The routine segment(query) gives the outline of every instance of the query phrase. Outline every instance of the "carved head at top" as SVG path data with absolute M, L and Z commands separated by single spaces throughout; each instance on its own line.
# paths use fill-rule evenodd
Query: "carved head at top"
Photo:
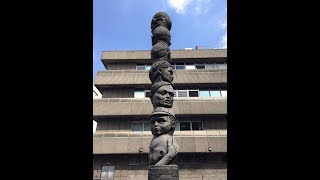
M 163 26 L 167 28 L 169 30 L 171 30 L 172 23 L 170 18 L 168 14 L 164 12 L 159 12 L 155 14 L 152 19 L 151 23 L 151 27 L 152 31 L 157 27 L 159 26 Z

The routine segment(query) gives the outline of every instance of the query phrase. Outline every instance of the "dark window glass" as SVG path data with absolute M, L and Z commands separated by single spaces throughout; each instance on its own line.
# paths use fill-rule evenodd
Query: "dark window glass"
M 198 92 L 199 91 L 189 91 L 189 97 L 199 97 Z
M 198 154 L 195 154 L 195 162 L 198 163 L 208 163 L 208 159 L 207 154 L 203 154 L 202 153 Z
M 142 154 L 140 155 L 141 159 L 141 164 L 149 164 L 148 159 L 148 154 Z
M 144 92 L 146 93 L 146 97 L 150 97 L 151 96 L 151 92 L 149 91 Z
M 202 126 L 202 122 L 192 122 L 192 130 L 196 131 L 197 130 L 203 130 Z
M 176 131 L 180 131 L 180 122 L 176 122 L 175 125 L 175 129 Z
M 203 64 L 195 64 L 196 69 L 205 69 L 205 65 Z
M 191 130 L 190 127 L 190 122 L 180 122 L 180 131 Z
M 194 163 L 194 154 L 182 154 L 182 163 Z
M 129 165 L 136 165 L 141 163 L 141 157 L 138 155 L 130 155 L 129 158 Z
M 183 65 L 177 65 L 176 68 L 176 70 L 185 69 L 185 66 Z
M 146 122 L 145 124 L 144 122 L 144 131 L 151 131 L 151 123 L 150 122 Z
M 142 131 L 142 123 L 133 123 L 132 126 L 132 131 Z

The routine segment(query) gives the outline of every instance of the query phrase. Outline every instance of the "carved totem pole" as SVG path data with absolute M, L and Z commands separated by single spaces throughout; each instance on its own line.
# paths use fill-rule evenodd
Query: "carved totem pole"
M 153 111 L 150 116 L 151 126 L 153 137 L 150 143 L 149 162 L 150 163 L 148 177 L 149 180 L 164 179 L 179 179 L 178 166 L 176 165 L 169 165 L 176 156 L 178 152 L 178 145 L 173 135 L 175 127 L 175 116 L 172 110 L 174 93 L 173 86 L 173 70 L 171 66 L 171 53 L 169 47 L 171 44 L 171 37 L 170 32 L 172 24 L 169 15 L 163 12 L 158 12 L 153 17 L 151 22 L 152 42 L 151 56 L 152 64 L 149 74 L 150 81 L 152 82 L 151 93 L 150 99 L 151 99 L 153 107 Z

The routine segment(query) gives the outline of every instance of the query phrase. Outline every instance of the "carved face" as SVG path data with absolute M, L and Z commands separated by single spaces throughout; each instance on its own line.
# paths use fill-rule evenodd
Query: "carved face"
M 164 107 L 171 108 L 173 104 L 174 91 L 172 86 L 170 85 L 165 85 L 160 87 L 159 87 L 155 92 L 152 97 L 152 102 L 155 108 L 156 107 L 160 107 L 158 106 Z
M 167 115 L 163 115 L 159 114 L 161 115 L 155 115 L 150 118 L 151 124 L 151 130 L 153 135 L 155 136 L 159 136 L 163 134 L 167 134 L 169 131 L 173 130 L 175 123 L 175 121 L 171 121 L 173 120 Z
M 166 68 L 161 68 L 162 74 L 162 79 L 168 82 L 172 82 L 173 78 L 173 68 L 170 66 Z
M 151 141 L 149 149 L 150 149 L 148 156 L 149 156 L 149 163 L 152 165 L 156 164 L 159 161 L 167 154 L 167 138 L 170 136 L 162 135 L 164 136 L 160 136 L 156 138 L 155 138 Z

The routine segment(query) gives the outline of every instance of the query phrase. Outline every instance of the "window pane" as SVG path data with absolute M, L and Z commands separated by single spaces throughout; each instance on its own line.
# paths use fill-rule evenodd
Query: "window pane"
M 209 90 L 201 90 L 199 91 L 200 95 L 198 96 L 203 97 L 210 97 Z
M 149 164 L 148 158 L 148 154 L 140 154 L 141 162 L 141 164 Z
M 205 69 L 205 65 L 203 64 L 195 64 L 195 68 L 198 69 Z
M 227 91 L 226 90 L 222 90 L 221 93 L 222 97 L 227 97 Z
M 206 64 L 205 67 L 207 69 L 216 69 L 216 68 L 214 64 Z
M 190 127 L 190 122 L 180 122 L 180 131 L 191 130 Z
M 179 70 L 187 68 L 183 65 L 176 65 L 176 70 Z
M 149 66 L 145 66 L 145 70 L 150 70 L 151 68 L 151 66 L 147 65 Z
M 180 131 L 180 122 L 176 122 L 175 127 L 175 131 Z
M 132 131 L 142 131 L 142 123 L 132 123 Z
M 145 70 L 145 66 L 138 66 L 137 65 L 136 70 Z
M 189 97 L 199 97 L 198 91 L 189 91 Z
M 151 123 L 149 122 L 145 122 L 144 125 L 144 131 L 151 131 Z
M 195 65 L 187 65 L 186 64 L 185 69 L 195 69 Z
M 114 172 L 114 168 L 115 170 L 114 166 L 102 166 L 101 180 L 113 180 Z
M 150 90 L 146 90 L 145 93 L 146 93 L 145 97 L 150 97 L 151 95 L 151 94 Z
M 216 63 L 216 68 L 219 69 L 225 69 L 225 64 L 223 63 Z
M 196 131 L 199 130 L 203 130 L 202 126 L 202 122 L 192 122 L 192 130 Z
M 210 93 L 211 97 L 221 97 L 220 91 L 215 90 L 211 90 Z
M 188 93 L 187 90 L 178 90 L 178 97 L 188 97 Z
M 129 165 L 134 165 L 141 164 L 141 157 L 138 155 L 130 155 L 129 158 Z
M 194 163 L 194 154 L 180 154 L 182 155 L 181 159 L 182 163 Z
M 134 94 L 134 98 L 144 98 L 145 96 L 145 92 L 143 91 L 135 91 Z
M 174 90 L 174 97 L 177 97 L 177 92 L 178 91 Z
M 207 163 L 208 161 L 208 159 L 207 154 L 199 153 L 201 154 L 195 154 L 195 162 L 198 163 Z

